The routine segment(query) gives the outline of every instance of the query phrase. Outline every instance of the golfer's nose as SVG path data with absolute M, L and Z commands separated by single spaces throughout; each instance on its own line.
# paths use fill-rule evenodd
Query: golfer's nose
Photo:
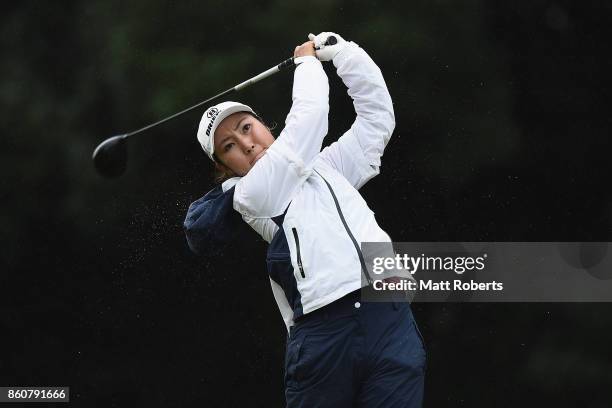
M 239 140 L 240 145 L 243 151 L 247 154 L 251 153 L 255 147 L 251 137 L 249 136 L 242 136 Z

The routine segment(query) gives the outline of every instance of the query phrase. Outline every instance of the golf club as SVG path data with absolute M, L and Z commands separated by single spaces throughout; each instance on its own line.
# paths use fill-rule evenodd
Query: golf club
M 197 104 L 156 122 L 131 132 L 111 137 L 105 140 L 97 146 L 93 153 L 92 157 L 95 167 L 99 174 L 109 178 L 114 178 L 120 176 L 126 171 L 128 155 L 127 148 L 127 139 L 131 136 L 144 132 L 164 123 L 176 118 L 201 106 L 219 99 L 233 92 L 241 90 L 271 75 L 289 67 L 295 66 L 294 58 L 292 57 L 277 65 L 241 83 Z

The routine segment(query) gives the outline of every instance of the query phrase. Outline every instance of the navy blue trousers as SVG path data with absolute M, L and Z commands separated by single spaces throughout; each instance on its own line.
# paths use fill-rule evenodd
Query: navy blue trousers
M 285 394 L 288 408 L 336 408 L 353 407 L 372 408 L 422 407 L 426 358 L 423 340 L 412 314 L 409 304 L 404 302 L 360 302 L 360 291 L 356 291 L 320 309 L 305 315 L 292 326 L 287 341 L 285 360 Z

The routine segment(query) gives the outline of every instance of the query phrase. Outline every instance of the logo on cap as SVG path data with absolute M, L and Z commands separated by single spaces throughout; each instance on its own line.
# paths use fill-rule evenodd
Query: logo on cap
M 210 120 L 206 130 L 206 135 L 209 136 L 216 118 L 218 117 L 219 111 L 217 108 L 211 108 L 209 112 L 207 112 L 207 116 Z
M 207 118 L 211 118 L 217 114 L 218 114 L 219 110 L 215 107 L 212 107 L 207 113 Z

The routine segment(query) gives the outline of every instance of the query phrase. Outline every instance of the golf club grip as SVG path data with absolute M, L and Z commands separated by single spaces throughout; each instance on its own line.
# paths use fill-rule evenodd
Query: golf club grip
M 292 57 L 269 69 L 241 83 L 234 87 L 235 91 L 239 91 L 265 78 L 278 72 L 287 67 L 295 66 L 294 62 L 294 58 Z
M 289 58 L 277 65 L 277 67 L 279 71 L 295 65 L 294 58 L 295 57 L 290 57 L 292 58 Z

